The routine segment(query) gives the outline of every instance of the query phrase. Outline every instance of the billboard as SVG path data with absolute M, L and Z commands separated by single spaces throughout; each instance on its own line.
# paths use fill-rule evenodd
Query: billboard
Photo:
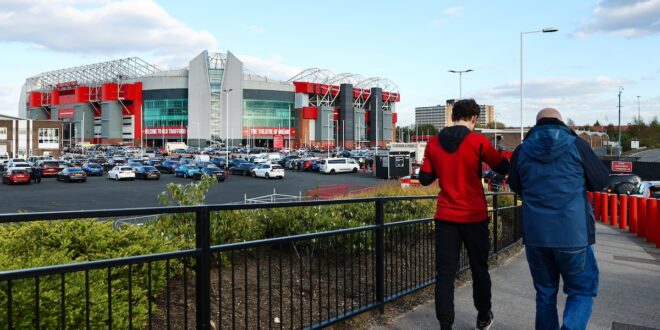
M 622 172 L 631 173 L 632 171 L 633 164 L 632 162 L 618 161 L 612 161 L 611 166 L 611 171 L 614 172 Z
M 176 137 L 187 136 L 187 128 L 179 126 L 160 126 L 156 127 L 145 127 L 144 132 L 145 137 L 150 138 L 172 137 Z
M 73 108 L 66 108 L 64 109 L 59 109 L 58 114 L 58 119 L 62 119 L 73 118 L 75 115 L 75 109 Z
M 295 137 L 296 133 L 296 129 L 292 127 L 293 128 L 283 127 L 285 128 L 271 127 L 252 127 L 248 128 L 244 126 L 242 133 L 244 137 L 252 136 L 255 137 L 273 137 L 279 135 L 288 137 L 290 132 L 291 138 Z
M 282 149 L 284 146 L 284 137 L 281 135 L 275 135 L 273 139 L 273 147 L 276 149 Z

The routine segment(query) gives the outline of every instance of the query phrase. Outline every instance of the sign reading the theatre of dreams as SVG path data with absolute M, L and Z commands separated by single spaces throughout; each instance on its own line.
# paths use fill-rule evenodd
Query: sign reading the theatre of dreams
M 632 172 L 632 168 L 633 166 L 632 162 L 616 161 L 612 161 L 611 166 L 612 173 L 613 172 L 625 172 L 629 173 Z
M 296 133 L 296 128 L 292 128 L 284 127 L 286 128 L 268 127 L 249 127 L 251 128 L 243 127 L 243 136 L 257 136 L 272 137 L 278 135 L 287 136 L 288 138 L 289 134 L 294 138 Z
M 75 109 L 73 108 L 67 108 L 65 109 L 59 109 L 58 112 L 58 119 L 60 119 L 73 118 L 75 115 Z
M 162 127 L 148 127 L 144 129 L 144 135 L 148 137 L 159 137 L 166 136 L 164 137 L 173 136 L 187 136 L 187 131 L 186 127 L 176 126 L 164 126 Z

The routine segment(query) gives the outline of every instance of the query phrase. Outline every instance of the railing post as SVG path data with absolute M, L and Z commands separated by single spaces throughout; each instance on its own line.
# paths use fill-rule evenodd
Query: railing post
M 375 239 L 375 251 L 376 273 L 376 301 L 379 306 L 380 313 L 384 313 L 384 288 L 385 282 L 384 259 L 384 209 L 383 205 L 384 203 L 382 199 L 377 199 L 375 203 L 375 222 L 376 226 Z
M 210 329 L 211 313 L 211 264 L 210 241 L 210 230 L 209 211 L 207 206 L 202 206 L 197 209 L 195 226 L 196 232 L 196 248 L 197 252 L 195 268 L 196 274 L 196 284 L 195 288 L 196 294 L 196 321 L 197 329 Z
M 514 233 L 516 241 L 520 238 L 519 227 L 519 221 L 520 221 L 519 217 L 519 213 L 520 209 L 518 207 L 518 195 L 514 193 L 513 202 L 514 207 L 515 205 L 514 212 Z
M 498 196 L 496 192 L 493 196 L 493 236 L 494 242 L 493 246 L 495 255 L 498 251 Z

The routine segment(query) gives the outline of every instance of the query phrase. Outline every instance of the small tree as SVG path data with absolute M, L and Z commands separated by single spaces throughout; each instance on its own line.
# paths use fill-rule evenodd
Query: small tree
M 502 129 L 506 128 L 506 125 L 504 123 L 497 121 L 491 121 L 486 124 L 486 128 L 493 129 Z

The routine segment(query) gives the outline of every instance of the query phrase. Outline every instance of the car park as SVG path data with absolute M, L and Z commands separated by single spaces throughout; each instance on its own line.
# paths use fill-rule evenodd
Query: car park
M 32 172 L 32 167 L 26 162 L 9 162 L 6 167 L 7 169 L 18 168 L 22 169 L 28 172 L 28 174 L 31 174 Z
M 231 169 L 232 168 L 241 165 L 239 164 L 243 164 L 250 163 L 244 159 L 238 158 L 234 158 L 236 159 L 230 159 L 227 164 L 227 168 Z
M 96 163 L 86 163 L 82 165 L 82 170 L 89 176 L 101 176 L 104 174 L 104 170 L 102 166 Z
M 176 177 L 191 178 L 195 177 L 197 175 L 201 174 L 201 173 L 198 167 L 192 164 L 188 164 L 190 165 L 182 165 L 175 170 L 174 174 Z
M 153 166 L 144 165 L 142 166 L 136 167 L 134 168 L 135 176 L 136 179 L 153 180 L 159 180 L 160 178 L 161 173 L 160 172 L 157 168 Z
M 166 160 L 159 165 L 153 165 L 162 173 L 166 173 L 173 174 L 175 171 L 181 164 L 178 162 L 170 160 Z
M 610 174 L 609 177 L 607 187 L 604 189 L 608 192 L 618 194 L 632 194 L 633 192 L 638 190 L 642 180 L 640 177 L 634 174 Z
M 116 166 L 109 171 L 108 172 L 108 179 L 113 179 L 117 181 L 124 179 L 130 180 L 134 180 L 135 178 L 135 173 L 133 169 L 133 168 L 126 166 Z
M 251 163 L 245 162 L 246 163 L 241 163 L 238 165 L 230 168 L 230 173 L 235 175 L 252 176 L 252 172 L 256 165 Z
M 200 179 L 205 175 L 211 176 L 216 178 L 217 181 L 222 182 L 226 179 L 226 174 L 225 170 L 224 170 L 219 167 L 212 165 L 211 166 L 207 166 L 200 169 L 200 174 L 194 178 L 196 179 Z
M 329 158 L 320 162 L 320 172 L 327 174 L 332 174 L 344 172 L 350 172 L 357 173 L 359 170 L 359 166 L 355 160 L 350 158 Z
M 37 166 L 41 167 L 42 173 L 42 177 L 52 177 L 57 176 L 57 174 L 64 168 L 60 168 L 60 162 L 56 160 L 46 160 L 42 161 L 38 161 Z
M 73 182 L 75 181 L 82 182 L 86 182 L 87 178 L 87 174 L 80 168 L 76 167 L 70 167 L 65 169 L 58 173 L 57 177 L 57 181 Z
M 26 170 L 18 168 L 9 168 L 2 174 L 2 179 L 3 183 L 8 184 L 26 183 L 30 184 L 30 174 Z
M 263 177 L 267 179 L 276 178 L 283 179 L 285 174 L 284 168 L 278 164 L 261 164 L 256 167 L 253 171 L 254 177 Z

